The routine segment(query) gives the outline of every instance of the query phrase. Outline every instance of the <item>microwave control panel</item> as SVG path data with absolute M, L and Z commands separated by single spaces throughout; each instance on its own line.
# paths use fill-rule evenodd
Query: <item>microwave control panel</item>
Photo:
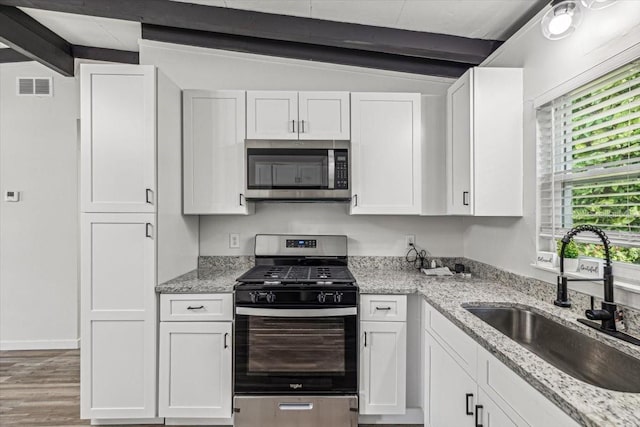
M 335 189 L 349 189 L 349 169 L 348 150 L 335 150 Z

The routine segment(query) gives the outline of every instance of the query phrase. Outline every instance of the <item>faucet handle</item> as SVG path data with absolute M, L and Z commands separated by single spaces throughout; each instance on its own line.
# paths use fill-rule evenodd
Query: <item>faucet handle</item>
M 596 309 L 589 309 L 585 311 L 585 316 L 590 320 L 609 320 L 613 317 L 609 311 L 602 309 L 594 310 Z

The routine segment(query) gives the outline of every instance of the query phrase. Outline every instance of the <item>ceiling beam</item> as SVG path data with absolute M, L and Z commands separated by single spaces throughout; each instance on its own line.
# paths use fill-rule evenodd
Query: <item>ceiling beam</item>
M 0 51 L 0 63 L 7 63 L 20 62 L 31 61 L 32 59 L 10 48 L 2 48 Z
M 0 4 L 133 21 L 149 24 L 210 32 L 231 35 L 350 49 L 425 59 L 459 62 L 466 64 L 479 64 L 503 42 L 493 40 L 474 39 L 456 36 L 323 20 L 209 6 L 164 0 L 1 0 Z
M 69 43 L 22 11 L 14 7 L 0 5 L 0 41 L 19 53 L 31 59 L 39 62 L 65 76 L 74 76 L 74 61 Z
M 102 48 L 77 45 L 72 45 L 71 48 L 72 54 L 74 58 L 79 58 L 88 59 L 111 62 L 133 64 L 139 64 L 139 52 Z
M 308 44 L 216 33 L 147 24 L 142 24 L 142 38 L 148 40 L 248 53 L 338 64 L 419 74 L 456 78 L 462 75 L 472 64 L 419 58 L 392 54 Z

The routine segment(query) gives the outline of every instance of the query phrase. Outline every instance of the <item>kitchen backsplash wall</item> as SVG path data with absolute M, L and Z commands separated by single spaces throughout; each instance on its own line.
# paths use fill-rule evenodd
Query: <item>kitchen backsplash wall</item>
M 200 216 L 200 255 L 254 255 L 254 234 L 343 234 L 348 236 L 348 250 L 350 255 L 387 255 L 404 256 L 407 251 L 405 244 L 405 235 L 415 235 L 416 245 L 438 255 L 447 256 L 454 256 L 462 253 L 461 219 L 454 217 L 378 216 L 352 216 L 348 214 L 348 205 L 343 203 L 259 203 L 256 207 L 256 214 L 248 216 Z M 240 249 L 229 249 L 229 233 L 240 233 Z

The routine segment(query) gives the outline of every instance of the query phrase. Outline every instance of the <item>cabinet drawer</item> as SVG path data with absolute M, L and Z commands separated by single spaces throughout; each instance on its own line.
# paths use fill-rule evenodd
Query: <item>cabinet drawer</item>
M 160 303 L 161 321 L 219 321 L 232 320 L 233 316 L 233 295 L 230 293 L 220 294 L 162 294 L 160 297 Z
M 477 365 L 477 345 L 475 341 L 435 309 L 424 301 L 424 326 L 427 331 L 440 342 L 443 346 L 467 372 L 472 378 L 476 379 Z
M 407 306 L 406 295 L 361 295 L 361 315 L 360 317 L 362 321 L 406 321 Z

